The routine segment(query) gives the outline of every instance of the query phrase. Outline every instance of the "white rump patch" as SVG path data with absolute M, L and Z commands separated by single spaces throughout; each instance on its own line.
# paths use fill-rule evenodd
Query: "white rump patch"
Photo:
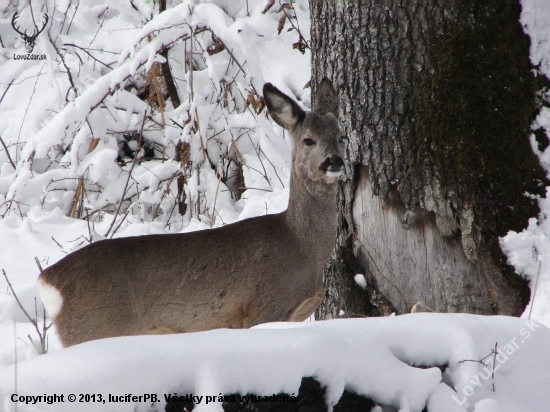
M 59 291 L 53 286 L 47 283 L 42 279 L 38 279 L 38 288 L 42 301 L 47 312 L 51 319 L 55 318 L 61 310 L 63 302 L 63 299 Z
M 331 178 L 335 178 L 339 177 L 342 173 L 342 170 L 336 171 L 338 172 L 327 170 L 325 175 Z

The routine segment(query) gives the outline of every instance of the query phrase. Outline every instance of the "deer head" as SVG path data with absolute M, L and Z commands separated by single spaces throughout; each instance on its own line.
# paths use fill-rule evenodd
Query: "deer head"
M 317 92 L 317 101 L 313 111 L 305 113 L 296 102 L 268 82 L 264 87 L 263 94 L 270 114 L 275 122 L 290 132 L 293 149 L 293 172 L 302 182 L 311 181 L 306 187 L 308 191 L 317 188 L 330 187 L 334 186 L 338 177 L 342 174 L 344 167 L 343 157 L 344 153 L 345 138 L 338 125 L 339 106 L 337 93 L 329 79 L 325 78 L 320 82 Z
M 20 34 L 22 38 L 25 42 L 25 47 L 28 54 L 32 53 L 35 45 L 35 41 L 38 35 L 43 31 L 47 24 L 49 20 L 47 14 L 44 14 L 44 21 L 41 29 L 39 29 L 35 26 L 36 30 L 31 34 L 29 35 L 26 30 L 23 32 L 19 31 L 19 27 L 16 27 L 16 20 L 19 16 L 19 12 L 15 12 L 12 18 L 12 26 L 16 32 Z

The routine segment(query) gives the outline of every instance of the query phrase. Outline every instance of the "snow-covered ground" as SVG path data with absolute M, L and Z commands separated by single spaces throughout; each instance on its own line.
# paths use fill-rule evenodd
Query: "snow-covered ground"
M 311 89 L 303 87 L 310 79 L 309 50 L 302 54 L 296 46 L 302 36 L 309 40 L 309 16 L 307 0 L 295 1 L 294 8 L 281 10 L 278 3 L 265 13 L 266 0 L 169 1 L 169 11 L 157 16 L 151 1 L 32 0 L 34 16 L 50 16 L 45 31 L 38 36 L 33 54 L 48 56 L 46 60 L 14 60 L 13 54 L 26 54 L 23 41 L 10 24 L 17 2 L 0 0 L 0 136 L 10 155 L 0 145 L 0 269 L 4 269 L 21 303 L 42 328 L 42 307 L 36 289 L 37 261 L 45 268 L 72 251 L 103 238 L 200 230 L 287 208 L 290 147 L 287 136 L 260 111 L 259 91 L 268 80 L 308 109 Z M 534 285 L 539 259 L 542 265 L 531 317 L 540 323 L 528 321 L 529 305 L 523 319 L 441 314 L 418 314 L 380 319 L 359 319 L 309 323 L 264 325 L 250 330 L 223 330 L 185 335 L 130 337 L 91 342 L 61 351 L 53 329 L 48 332 L 48 355 L 38 356 L 40 338 L 12 295 L 4 278 L 0 277 L 0 411 L 85 410 L 150 410 L 151 403 L 13 403 L 12 393 L 27 396 L 68 394 L 158 395 L 153 411 L 164 409 L 164 394 L 192 394 L 205 397 L 196 410 L 221 410 L 218 401 L 206 403 L 206 395 L 297 393 L 302 376 L 312 376 L 327 387 L 327 402 L 335 405 L 344 388 L 372 397 L 376 401 L 402 411 L 420 411 L 427 402 L 430 411 L 546 411 L 550 402 L 550 277 L 550 200 L 540 199 L 541 212 L 522 233 L 510 233 L 500 242 L 512 265 Z M 532 39 L 531 59 L 538 69 L 550 77 L 550 9 L 544 0 L 523 0 L 522 24 Z M 136 96 L 146 87 L 155 89 L 158 50 L 173 43 L 171 67 L 183 101 L 179 109 L 157 98 L 149 105 Z M 137 139 L 127 137 L 143 128 L 143 137 L 154 150 L 154 159 L 135 163 L 123 153 L 124 145 L 136 151 Z M 190 168 L 175 160 L 178 140 L 188 143 Z M 19 26 L 32 26 L 28 4 L 20 1 Z M 550 133 L 550 110 L 544 108 L 534 124 Z M 550 147 L 540 153 L 533 139 L 533 149 L 550 173 Z M 185 216 L 178 213 L 178 205 L 184 194 L 190 206 Z M 501 352 L 484 360 L 487 366 L 466 360 L 481 360 L 496 347 Z M 236 197 L 240 173 L 248 190 Z M 278 25 L 284 13 L 298 18 L 288 19 L 278 35 Z M 186 180 L 185 193 L 178 192 L 178 178 Z M 420 369 L 411 366 L 447 366 L 443 375 L 439 368 Z
M 522 233 L 509 232 L 501 241 L 501 245 L 508 258 L 509 263 L 513 265 L 518 273 L 529 279 L 532 293 L 532 299 L 525 311 L 524 317 L 531 313 L 531 317 L 550 327 L 550 198 L 547 187 L 547 198 L 539 199 L 540 215 L 530 220 L 527 228 Z M 550 79 L 550 10 L 548 3 L 544 0 L 522 0 L 523 9 L 520 21 L 525 31 L 531 38 L 531 62 L 541 73 Z M 546 132 L 546 136 L 550 136 L 550 109 L 544 106 L 531 127 L 536 130 L 542 127 Z M 548 177 L 550 174 L 550 147 L 542 152 L 539 150 L 533 134 L 531 140 L 532 149 L 538 156 L 542 165 L 547 172 Z M 540 260 L 541 269 L 537 286 L 535 300 L 533 296 L 534 287 Z
M 345 388 L 404 411 L 420 411 L 427 404 L 430 412 L 463 412 L 475 404 L 476 412 L 523 412 L 548 410 L 540 406 L 550 405 L 550 344 L 550 330 L 538 324 L 515 318 L 451 314 L 411 314 L 388 318 L 350 319 L 294 324 L 283 323 L 267 324 L 248 330 L 217 330 L 192 334 L 114 338 L 89 342 L 17 364 L 17 391 L 14 387 L 14 365 L 0 370 L 0 398 L 6 411 L 14 411 L 11 395 L 65 395 L 63 403 L 39 404 L 40 411 L 150 411 L 151 402 L 103 403 L 97 399 L 99 394 L 107 401 L 111 395 L 130 394 L 134 395 L 155 394 L 161 402 L 153 404 L 157 411 L 164 407 L 164 395 L 203 396 L 195 411 L 222 411 L 218 394 L 252 393 L 271 396 L 282 392 L 296 396 L 303 376 L 313 376 L 326 388 L 326 402 L 335 405 Z M 68 395 L 83 393 L 96 394 L 96 402 L 68 403 Z M 497 342 L 500 354 L 486 358 L 486 366 L 469 360 L 480 360 L 490 354 Z M 19 411 L 34 410 L 32 406 L 18 403 Z M 435 366 L 448 366 L 443 373 Z M 452 384 L 458 391 L 454 392 L 446 383 Z

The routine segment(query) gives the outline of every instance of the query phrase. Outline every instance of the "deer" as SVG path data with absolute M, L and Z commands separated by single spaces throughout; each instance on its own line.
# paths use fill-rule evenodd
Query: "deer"
M 307 113 L 293 100 L 270 83 L 264 84 L 263 93 L 268 112 L 274 121 L 289 132 L 292 156 L 288 207 L 284 212 L 251 218 L 216 228 L 186 233 L 136 236 L 98 241 L 68 255 L 42 272 L 38 281 L 41 298 L 64 347 L 96 339 L 120 336 L 196 332 L 220 328 L 248 328 L 262 323 L 282 321 L 300 322 L 306 320 L 316 309 L 324 297 L 323 271 L 335 246 L 337 227 L 337 182 L 344 169 L 345 139 L 338 125 L 339 104 L 337 94 L 331 82 L 326 78 L 319 83 L 315 108 Z
M 12 26 L 17 33 L 21 35 L 22 38 L 25 42 L 25 47 L 28 54 L 32 53 L 34 48 L 36 39 L 39 34 L 43 31 L 47 24 L 49 20 L 47 14 L 44 14 L 44 21 L 41 29 L 38 29 L 35 24 L 36 30 L 32 34 L 28 35 L 26 29 L 24 32 L 20 32 L 18 27 L 16 27 L 16 21 L 19 15 L 19 12 L 15 12 L 12 18 Z

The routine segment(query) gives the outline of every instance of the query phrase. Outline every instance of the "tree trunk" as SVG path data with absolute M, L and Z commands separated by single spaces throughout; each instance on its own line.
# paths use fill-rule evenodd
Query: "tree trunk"
M 523 194 L 543 195 L 548 181 L 530 147 L 529 126 L 537 111 L 537 80 L 533 76 L 529 60 L 529 42 L 519 23 L 520 4 L 516 2 L 430 0 L 421 3 L 413 0 L 338 2 L 314 1 L 310 2 L 312 22 L 312 85 L 329 76 L 339 93 L 342 125 L 348 139 L 347 147 L 349 162 L 339 195 L 339 231 L 335 252 L 325 271 L 326 297 L 316 313 L 317 318 L 331 318 L 359 313 L 369 315 L 409 312 L 418 301 L 437 312 L 520 315 L 529 299 L 529 285 L 508 266 L 499 246 L 499 237 L 511 230 L 521 231 L 538 212 L 536 201 Z M 366 292 L 354 283 L 353 275 L 364 273 L 368 286 Z

